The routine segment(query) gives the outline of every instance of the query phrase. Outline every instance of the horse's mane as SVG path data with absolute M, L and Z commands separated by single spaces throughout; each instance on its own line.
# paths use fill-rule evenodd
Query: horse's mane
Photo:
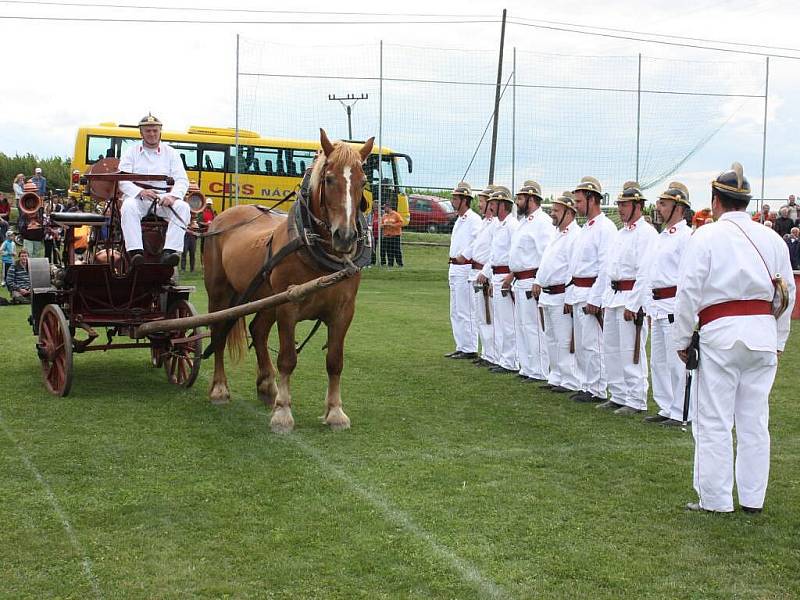
M 333 145 L 333 150 L 328 158 L 322 151 L 313 164 L 311 175 L 311 189 L 316 189 L 318 185 L 327 158 L 328 165 L 334 168 L 357 164 L 361 164 L 361 155 L 351 145 L 337 140 Z

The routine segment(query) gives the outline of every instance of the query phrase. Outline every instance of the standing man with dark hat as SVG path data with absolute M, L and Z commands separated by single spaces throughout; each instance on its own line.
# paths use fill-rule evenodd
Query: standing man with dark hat
M 483 268 L 490 262 L 492 241 L 497 221 L 493 213 L 493 207 L 489 205 L 488 201 L 496 186 L 491 185 L 478 193 L 479 205 L 479 210 L 483 218 L 472 245 L 470 253 L 471 270 L 469 281 L 473 289 L 472 299 L 473 315 L 481 346 L 480 357 L 473 361 L 479 366 L 496 366 L 498 362 L 494 339 L 494 319 L 492 315 L 491 298 L 488 291 L 489 287 L 488 280 L 480 285 L 477 280 Z
M 578 402 L 604 402 L 606 398 L 606 385 L 602 355 L 603 320 L 602 307 L 604 293 L 609 285 L 605 264 L 610 243 L 616 232 L 615 224 L 601 211 L 602 189 L 600 182 L 592 176 L 583 177 L 573 193 L 578 214 L 588 219 L 577 237 L 570 267 L 572 278 L 565 300 L 565 310 L 572 313 L 575 330 L 575 340 L 577 371 L 581 384 L 581 391 L 573 395 L 572 399 Z
M 617 201 L 618 210 L 623 226 L 612 238 L 605 265 L 609 280 L 609 284 L 604 293 L 603 357 L 610 399 L 597 407 L 612 409 L 619 415 L 630 415 L 645 412 L 647 407 L 648 378 L 647 359 L 645 348 L 648 332 L 645 320 L 645 307 L 648 302 L 647 273 L 649 269 L 649 256 L 658 236 L 656 230 L 646 222 L 642 214 L 645 199 L 638 182 L 625 182 Z
M 680 262 L 692 232 L 685 219 L 685 211 L 690 207 L 688 189 L 681 182 L 671 182 L 656 202 L 655 211 L 660 214 L 664 226 L 653 249 L 648 272 L 648 291 L 652 298 L 646 311 L 651 321 L 651 371 L 653 398 L 659 408 L 658 413 L 644 418 L 645 422 L 670 426 L 681 425 L 686 377 L 684 364 L 679 359 L 672 335 Z
M 489 202 L 498 221 L 492 239 L 491 255 L 489 263 L 485 264 L 477 281 L 480 285 L 490 280 L 491 286 L 494 333 L 498 365 L 489 369 L 495 373 L 516 373 L 519 368 L 517 363 L 514 318 L 514 295 L 506 278 L 511 272 L 509 266 L 509 254 L 513 232 L 520 226 L 513 214 L 513 201 L 510 191 L 505 187 L 499 185 L 489 198 Z
M 564 300 L 568 284 L 571 278 L 570 265 L 575 244 L 581 228 L 575 220 L 576 208 L 571 192 L 565 192 L 554 200 L 551 209 L 551 220 L 556 229 L 555 237 L 544 251 L 536 277 L 533 291 L 544 314 L 544 331 L 548 347 L 550 371 L 547 380 L 551 390 L 560 393 L 580 391 L 580 383 L 576 375 L 573 321 L 572 316 L 564 310 Z
M 184 232 L 190 223 L 190 208 L 184 199 L 189 183 L 182 161 L 174 149 L 161 141 L 162 122 L 150 113 L 140 120 L 139 128 L 142 139 L 141 144 L 130 145 L 121 156 L 119 166 L 120 172 L 154 175 L 165 175 L 173 178 L 174 183 L 170 191 L 165 182 L 141 182 L 123 181 L 118 184 L 123 196 L 121 212 L 121 222 L 126 249 L 132 266 L 143 262 L 143 248 L 141 220 L 155 206 L 155 214 L 167 220 L 168 224 L 161 263 L 174 267 L 178 265 L 184 244 Z
M 505 276 L 504 287 L 510 287 L 514 295 L 514 308 L 515 336 L 519 366 L 519 375 L 529 381 L 545 382 L 549 372 L 549 360 L 545 335 L 543 329 L 543 310 L 540 311 L 537 297 L 533 291 L 534 283 L 543 253 L 554 237 L 555 230 L 550 219 L 540 207 L 542 201 L 541 186 L 535 181 L 529 180 L 524 182 L 516 196 L 518 210 L 522 215 L 519 226 L 513 233 L 509 252 L 509 267 L 512 272 Z
M 700 502 L 686 504 L 690 511 L 733 512 L 734 473 L 740 506 L 747 513 L 762 512 L 770 467 L 769 395 L 777 370 L 778 358 L 788 338 L 795 291 L 787 245 L 775 233 L 752 221 L 746 211 L 751 198 L 751 188 L 739 163 L 733 163 L 731 169 L 720 174 L 712 183 L 712 213 L 716 221 L 697 230 L 689 240 L 681 264 L 675 308 L 674 340 L 682 360 L 686 361 L 695 327 L 699 320 L 699 357 L 693 425 L 695 443 L 694 486 Z M 736 450 L 735 467 L 732 432 L 736 427 Z
M 471 302 L 472 291 L 469 279 L 472 269 L 471 260 L 467 258 L 471 253 L 471 246 L 481 224 L 481 219 L 470 207 L 473 197 L 471 186 L 465 182 L 460 182 L 452 191 L 452 203 L 458 215 L 452 231 L 450 243 L 448 280 L 450 291 L 450 319 L 456 350 L 445 357 L 459 359 L 473 359 L 477 357 L 477 348 L 478 340 L 472 317 Z

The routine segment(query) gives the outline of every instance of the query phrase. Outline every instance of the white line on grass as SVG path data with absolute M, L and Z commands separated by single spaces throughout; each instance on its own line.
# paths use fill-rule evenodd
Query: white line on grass
M 74 549 L 81 558 L 83 572 L 90 582 L 94 592 L 94 596 L 99 599 L 103 598 L 98 582 L 92 570 L 92 563 L 77 537 L 65 513 L 61 507 L 55 495 L 47 482 L 30 459 L 0 414 L 0 424 L 5 434 L 15 447 L 23 463 L 42 487 L 54 511 L 60 520 L 70 542 Z

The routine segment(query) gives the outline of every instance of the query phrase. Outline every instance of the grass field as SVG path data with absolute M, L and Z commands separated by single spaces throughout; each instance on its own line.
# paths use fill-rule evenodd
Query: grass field
M 406 269 L 366 271 L 347 347 L 342 399 L 354 428 L 335 435 L 321 425 L 325 386 L 321 333 L 303 352 L 293 383 L 295 433 L 282 437 L 268 432 L 268 414 L 255 398 L 254 354 L 229 370 L 234 401 L 228 407 L 211 407 L 206 398 L 212 363 L 206 363 L 194 389 L 173 389 L 141 350 L 76 355 L 72 395 L 60 400 L 45 394 L 24 307 L 0 308 L 2 383 L 0 390 L 0 598 L 800 598 L 800 413 L 797 408 L 800 336 L 794 332 L 782 361 L 771 404 L 772 468 L 765 512 L 759 516 L 684 513 L 682 504 L 691 499 L 691 435 L 619 417 L 441 356 L 452 348 L 448 321 L 445 248 L 406 248 Z M 197 308 L 206 310 L 201 278 L 195 276 Z

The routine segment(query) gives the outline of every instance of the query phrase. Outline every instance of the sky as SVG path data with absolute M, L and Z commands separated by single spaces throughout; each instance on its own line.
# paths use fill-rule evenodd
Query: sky
M 748 50 L 800 57 L 795 24 L 800 20 L 800 3 L 777 0 L 704 0 L 579 2 L 572 0 L 530 2 L 435 3 L 410 0 L 395 5 L 358 2 L 294 2 L 290 8 L 307 14 L 254 12 L 287 9 L 287 4 L 244 0 L 218 1 L 88 0 L 69 3 L 0 0 L 0 39 L 4 40 L 3 76 L 0 80 L 0 152 L 71 156 L 77 127 L 108 121 L 132 123 L 151 110 L 173 131 L 193 125 L 234 126 L 236 115 L 236 35 L 240 36 L 240 72 L 366 77 L 370 80 L 293 79 L 286 77 L 240 77 L 240 124 L 270 136 L 308 138 L 322 125 L 335 137 L 347 136 L 345 110 L 326 95 L 368 91 L 371 97 L 354 107 L 355 138 L 377 135 L 377 45 L 384 40 L 384 77 L 460 81 L 463 85 L 386 82 L 382 138 L 384 145 L 413 155 L 416 169 L 405 180 L 416 185 L 451 186 L 462 177 L 492 111 L 501 11 L 506 7 L 509 20 L 603 28 L 607 34 L 626 36 L 610 29 L 667 34 L 665 40 L 680 43 L 683 36 L 789 48 Z M 511 74 L 511 48 L 516 48 L 518 85 L 544 84 L 636 88 L 636 54 L 644 54 L 642 88 L 761 95 L 764 87 L 764 58 L 507 24 L 504 80 Z M 529 178 L 539 179 L 550 194 L 590 173 L 606 181 L 609 192 L 616 193 L 623 180 L 635 178 L 635 94 L 518 87 L 514 97 L 514 186 Z M 761 188 L 761 150 L 764 108 L 763 98 L 704 97 L 644 94 L 641 101 L 640 178 L 658 191 L 675 178 L 688 184 L 695 209 L 708 205 L 708 182 L 735 160 L 742 162 L 757 196 Z M 800 191 L 800 158 L 795 149 L 800 131 L 800 59 L 770 58 L 765 198 L 782 198 Z M 501 101 L 497 182 L 511 186 L 511 92 Z M 477 188 L 487 183 L 490 130 L 466 178 Z M 658 179 L 664 167 L 673 166 L 706 137 L 711 138 L 666 179 Z M 352 24 L 355 20 L 400 21 L 439 20 L 446 23 Z M 168 23 L 121 23 L 112 19 L 162 19 Z M 121 8 L 74 6 L 101 3 L 152 8 Z M 240 21 L 236 23 L 186 23 L 190 20 Z M 308 24 L 310 20 L 342 21 L 338 24 Z M 356 15 L 312 14 L 323 10 Z M 87 23 L 58 19 L 91 18 Z

